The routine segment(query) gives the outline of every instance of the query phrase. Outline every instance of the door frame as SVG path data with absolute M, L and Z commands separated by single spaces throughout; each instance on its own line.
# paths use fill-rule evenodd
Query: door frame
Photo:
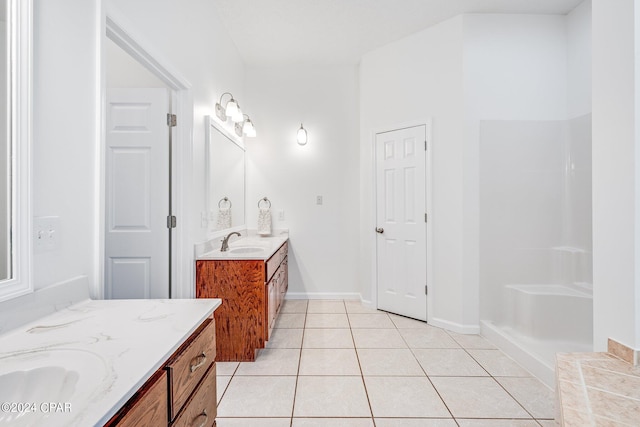
M 432 186 L 433 178 L 432 164 L 434 141 L 433 143 L 432 118 L 409 121 L 380 127 L 372 129 L 370 137 L 372 148 L 372 168 L 371 175 L 372 179 L 371 218 L 372 227 L 370 240 L 371 244 L 371 274 L 372 280 L 370 292 L 372 307 L 378 308 L 378 297 L 377 292 L 378 286 L 377 263 L 377 236 L 373 229 L 377 226 L 377 154 L 376 136 L 381 133 L 421 126 L 425 126 L 425 136 L 427 140 L 427 149 L 425 153 L 425 204 L 428 217 L 426 225 L 426 258 L 425 263 L 427 283 L 429 290 L 427 297 L 427 322 L 431 323 L 433 316 L 433 298 L 435 287 L 433 280 L 433 194 Z
M 98 246 L 96 253 L 92 298 L 104 299 L 105 246 L 106 172 L 106 49 L 107 37 L 115 43 L 165 84 L 171 92 L 172 113 L 178 116 L 177 127 L 170 129 L 172 148 L 170 155 L 172 159 L 171 186 L 173 190 L 171 196 L 172 212 L 178 219 L 178 226 L 172 230 L 171 249 L 171 298 L 192 298 L 193 291 L 191 285 L 193 272 L 184 266 L 189 266 L 189 231 L 188 216 L 185 208 L 191 199 L 191 174 L 185 172 L 192 158 L 193 97 L 191 85 L 175 68 L 156 53 L 151 44 L 133 30 L 128 20 L 113 6 L 107 7 L 102 1 L 101 18 L 99 27 L 98 48 L 100 55 L 100 74 L 98 119 L 100 123 L 98 139 L 99 143 L 95 160 L 97 177 L 96 182 L 98 187 L 95 193 L 100 195 L 96 201 L 97 219 L 95 240 Z

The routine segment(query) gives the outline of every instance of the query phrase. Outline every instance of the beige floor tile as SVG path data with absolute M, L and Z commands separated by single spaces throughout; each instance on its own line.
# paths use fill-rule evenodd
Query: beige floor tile
M 216 362 L 216 374 L 226 376 L 224 375 L 232 376 L 235 372 L 238 366 L 239 366 L 239 362 Z
M 356 376 L 351 377 L 345 376 L 300 376 L 298 381 L 295 399 L 294 417 L 370 417 L 371 413 L 366 395 L 362 377 Z
M 308 304 L 308 300 L 285 300 L 283 304 L 281 309 L 281 313 L 306 313 Z
M 553 418 L 555 415 L 555 393 L 536 378 L 525 378 L 501 377 L 495 379 L 528 411 L 529 411 L 534 418 Z
M 267 343 L 266 348 L 301 348 L 302 344 L 302 340 L 304 329 L 291 329 L 281 328 L 277 329 L 273 328 L 269 341 Z
M 496 347 L 487 340 L 479 335 L 467 334 L 460 334 L 450 331 L 446 332 L 459 344 L 464 348 L 469 349 L 495 349 Z
M 327 329 L 321 328 L 313 329 L 312 328 L 304 330 L 303 348 L 354 348 L 354 343 L 350 329 Z
M 416 358 L 428 376 L 488 376 L 488 374 L 464 349 L 414 349 L 413 352 Z
M 218 427 L 285 427 L 290 427 L 290 418 L 223 418 L 217 417 L 216 420 L 217 424 L 215 425 Z
M 274 375 L 278 376 L 287 375 L 297 375 L 300 353 L 300 349 L 261 349 L 254 362 L 241 362 L 236 372 L 236 376 Z
M 539 424 L 540 426 L 545 427 L 556 427 L 560 425 L 554 420 L 536 420 Z
M 468 351 L 473 358 L 479 363 L 493 376 L 503 376 L 526 377 L 530 377 L 531 374 L 502 352 L 499 350 L 489 350 L 469 349 Z
M 274 328 L 304 328 L 306 314 L 302 313 L 281 313 L 278 317 L 275 324 Z
M 375 427 L 371 418 L 293 418 L 292 427 Z
M 382 313 L 382 312 L 374 308 L 367 307 L 363 305 L 360 301 L 350 301 L 345 301 L 345 306 L 348 313 L 356 313 L 371 314 Z
M 321 314 L 313 313 L 307 315 L 305 327 L 308 328 L 349 328 L 349 324 L 346 313 L 344 314 L 341 313 L 337 314 Z
M 230 376 L 226 376 L 216 375 L 216 384 L 217 398 L 217 402 L 219 403 L 232 377 Z
M 292 413 L 294 396 L 296 385 L 296 376 L 234 376 L 229 384 L 225 393 L 218 407 L 218 417 L 290 417 Z
M 353 329 L 352 333 L 355 344 L 357 348 L 407 348 L 407 345 L 397 329 Z
M 427 324 L 427 322 L 414 319 L 389 313 L 390 318 L 398 329 L 413 329 L 430 328 L 431 326 Z
M 372 314 L 358 313 L 349 313 L 349 322 L 352 329 L 361 328 L 389 328 L 393 329 L 395 326 L 386 313 L 376 313 Z
M 349 375 L 354 376 L 361 375 L 360 368 L 355 349 L 303 349 L 301 357 L 299 375 Z
M 424 377 L 365 377 L 365 382 L 374 417 L 420 417 L 427 417 L 442 418 L 451 416 L 449 412 L 431 384 L 428 378 Z
M 310 300 L 308 304 L 307 313 L 346 313 L 345 305 L 342 300 L 337 301 L 329 300 Z
M 376 427 L 457 427 L 457 425 L 453 418 L 445 419 L 419 418 L 375 418 Z
M 455 418 L 498 418 L 531 418 L 523 408 L 492 378 L 472 377 L 430 377 L 436 389 Z
M 403 338 L 410 348 L 418 349 L 419 348 L 460 348 L 460 345 L 443 330 L 431 327 L 425 327 L 427 328 L 413 329 L 398 329 Z
M 410 349 L 358 349 L 357 351 L 363 375 L 368 376 L 424 376 L 425 374 Z
M 535 421 L 531 420 L 510 420 L 488 419 L 457 419 L 458 423 L 460 427 L 540 427 Z

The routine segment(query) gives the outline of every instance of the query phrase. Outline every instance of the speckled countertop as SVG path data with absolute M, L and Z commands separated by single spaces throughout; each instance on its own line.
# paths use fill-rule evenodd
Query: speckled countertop
M 123 405 L 164 363 L 173 353 L 222 302 L 218 299 L 166 300 L 92 300 L 86 299 L 0 335 L 0 402 L 3 406 L 0 412 L 0 425 L 86 426 L 105 424 Z M 64 381 L 73 381 L 73 385 L 63 384 L 70 392 L 61 395 L 59 390 L 52 390 L 50 395 L 32 394 L 37 390 L 41 391 L 44 387 L 30 385 L 24 388 L 30 393 L 20 393 L 15 384 L 20 385 L 20 380 L 12 382 L 7 374 L 17 371 L 26 376 L 35 366 L 62 366 L 63 372 L 77 371 Z M 3 399 L 20 399 L 22 404 L 35 404 L 28 408 L 15 406 L 10 408 Z M 25 412 L 19 419 L 11 409 Z M 39 380 L 43 375 L 37 374 L 34 379 Z M 59 405 L 56 409 L 49 404 Z
M 266 260 L 272 256 L 279 248 L 283 243 L 287 241 L 289 236 L 287 231 L 278 231 L 269 236 L 260 236 L 251 231 L 241 231 L 242 235 L 240 237 L 234 236 L 229 240 L 229 250 L 224 252 L 220 252 L 220 246 L 219 239 L 212 240 L 196 248 L 196 260 Z M 250 252 L 243 252 L 246 248 Z

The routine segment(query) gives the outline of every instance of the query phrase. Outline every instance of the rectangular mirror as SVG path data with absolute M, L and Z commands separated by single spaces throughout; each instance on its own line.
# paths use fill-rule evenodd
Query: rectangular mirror
M 205 117 L 206 132 L 205 148 L 206 152 L 206 182 L 205 189 L 209 224 L 208 231 L 213 232 L 234 229 L 245 228 L 245 150 L 242 140 L 229 132 L 210 116 Z
M 32 287 L 29 278 L 30 238 L 29 169 L 30 132 L 31 44 L 32 0 L 0 0 L 0 81 L 0 190 L 0 196 L 2 203 L 0 210 L 0 301 L 16 297 L 32 291 Z

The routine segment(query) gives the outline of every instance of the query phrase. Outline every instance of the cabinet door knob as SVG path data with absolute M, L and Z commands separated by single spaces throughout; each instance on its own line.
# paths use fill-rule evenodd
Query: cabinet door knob
M 375 229 L 375 231 L 380 234 L 384 233 L 384 229 L 379 227 Z

